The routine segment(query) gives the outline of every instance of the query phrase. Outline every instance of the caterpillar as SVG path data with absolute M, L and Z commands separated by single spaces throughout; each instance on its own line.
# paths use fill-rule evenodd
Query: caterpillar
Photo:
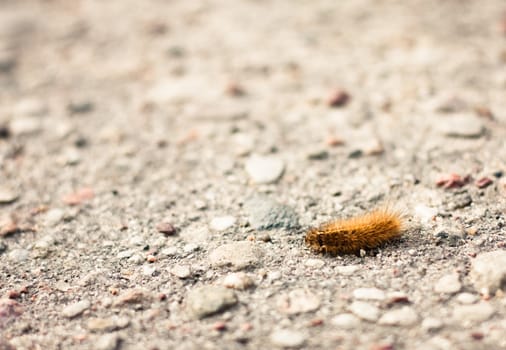
M 404 220 L 401 214 L 397 211 L 389 209 L 377 209 L 367 214 L 347 219 L 341 219 L 335 220 L 325 223 L 318 227 L 309 229 L 305 236 L 305 244 L 318 253 L 328 253 L 333 255 L 342 254 L 357 254 L 362 250 L 375 248 L 402 235 L 404 228 Z

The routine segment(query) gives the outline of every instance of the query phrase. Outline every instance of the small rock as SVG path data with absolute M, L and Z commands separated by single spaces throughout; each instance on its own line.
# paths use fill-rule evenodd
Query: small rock
M 17 61 L 16 57 L 13 52 L 7 51 L 0 51 L 0 73 L 8 73 L 12 71 L 16 66 L 17 65 Z
M 359 301 L 355 301 L 350 305 L 349 310 L 358 317 L 367 321 L 374 322 L 378 320 L 380 313 L 379 308 L 375 306 L 365 302 Z
M 94 349 L 99 350 L 114 350 L 118 349 L 119 343 L 121 342 L 121 338 L 118 334 L 114 333 L 110 333 L 112 334 L 105 334 L 99 337 L 94 344 Z
M 486 177 L 482 177 L 475 181 L 475 185 L 479 188 L 485 188 L 489 186 L 489 185 L 493 183 L 493 182 L 490 178 Z
M 316 149 L 307 153 L 307 158 L 310 160 L 324 160 L 328 158 L 329 154 L 327 150 L 323 149 Z
M 288 348 L 295 348 L 300 347 L 304 344 L 306 340 L 306 336 L 302 333 L 298 331 L 287 329 L 281 329 L 275 331 L 271 333 L 270 338 L 271 342 L 275 345 L 279 347 Z
M 232 216 L 225 216 L 221 217 L 217 217 L 212 219 L 210 223 L 210 228 L 216 231 L 223 231 L 228 229 L 234 225 L 236 221 L 236 218 Z
M 130 321 L 127 317 L 122 317 L 114 316 L 109 318 L 92 318 L 88 320 L 87 324 L 87 328 L 92 332 L 110 332 L 115 330 L 122 329 L 128 327 Z
M 319 308 L 320 304 L 320 299 L 314 294 L 304 289 L 295 289 L 286 294 L 282 295 L 278 298 L 277 304 L 280 311 L 289 315 L 303 313 L 313 311 Z
M 473 115 L 458 115 L 454 116 L 448 116 L 443 118 L 439 118 L 436 125 L 439 132 L 446 136 L 452 137 L 463 138 L 477 138 L 483 135 L 485 130 L 485 129 L 481 119 Z
M 248 212 L 249 222 L 254 229 L 261 230 L 269 230 L 277 228 L 293 229 L 299 227 L 298 217 L 294 210 L 290 207 L 264 197 L 254 197 L 244 202 L 244 209 Z
M 19 197 L 19 195 L 13 191 L 5 187 L 0 187 L 0 204 L 9 204 L 15 202 Z
M 409 306 L 404 306 L 399 309 L 394 310 L 386 312 L 379 320 L 378 323 L 382 325 L 399 326 L 408 326 L 412 325 L 416 323 L 418 319 L 416 312 Z
M 237 302 L 237 298 L 232 290 L 219 286 L 204 286 L 190 291 L 187 298 L 187 306 L 191 315 L 196 318 L 200 319 L 220 312 L 236 304 Z
M 144 261 L 143 257 L 142 256 L 138 254 L 135 254 L 128 258 L 128 262 L 139 265 L 143 263 Z
M 358 288 L 360 289 L 355 289 L 353 292 L 353 296 L 355 299 L 364 300 L 378 300 L 380 301 L 385 299 L 385 294 L 383 291 L 376 288 Z
M 453 173 L 449 173 L 451 174 L 444 174 L 439 176 L 436 180 L 436 184 L 438 187 L 442 187 L 446 189 L 453 188 L 459 188 L 465 185 L 470 181 L 470 177 L 469 176 L 461 177 L 460 175 Z
M 448 294 L 453 294 L 458 292 L 462 288 L 461 284 L 459 280 L 459 274 L 457 273 L 452 273 L 442 277 L 438 280 L 434 286 L 434 288 L 435 292 L 439 293 Z
M 135 254 L 135 250 L 125 250 L 127 251 L 123 251 L 117 254 L 117 258 L 120 259 L 125 259 L 129 258 L 133 255 Z
M 341 107 L 346 105 L 350 99 L 350 96 L 345 90 L 341 89 L 336 89 L 331 93 L 326 102 L 329 107 Z
M 348 313 L 345 313 L 337 315 L 336 316 L 332 318 L 331 323 L 336 326 L 343 329 L 352 330 L 350 329 L 355 329 L 359 326 L 360 322 L 360 321 L 357 317 L 352 314 Z
M 470 305 L 468 304 L 473 304 L 478 301 L 479 297 L 475 295 L 470 293 L 465 293 L 465 292 L 457 295 L 456 300 L 461 304 Z
M 62 200 L 65 204 L 72 206 L 77 205 L 79 205 L 94 198 L 94 193 L 93 189 L 89 188 L 85 187 L 87 188 L 82 188 L 74 192 L 63 197 Z
M 29 257 L 29 251 L 25 249 L 13 249 L 8 255 L 9 259 L 16 262 L 21 262 L 27 260 Z
M 87 113 L 93 110 L 94 106 L 93 102 L 92 102 L 88 100 L 75 100 L 68 103 L 67 109 L 70 113 L 75 114 L 82 114 Z
M 63 210 L 58 208 L 54 208 L 49 210 L 45 213 L 44 220 L 47 225 L 52 226 L 56 225 L 57 224 L 63 220 L 65 214 Z
M 493 294 L 498 290 L 506 291 L 506 251 L 502 250 L 498 250 L 481 254 L 472 261 L 471 271 L 470 273 L 471 279 L 476 289 L 481 293 L 487 295 Z
M 26 135 L 31 135 L 40 132 L 42 127 L 40 119 L 36 117 L 30 117 L 24 116 L 26 117 L 17 117 L 10 122 L 9 128 L 12 133 L 19 136 Z
M 176 228 L 170 223 L 166 221 L 164 221 L 156 225 L 156 227 L 157 231 L 166 235 L 169 236 L 176 234 Z
M 263 251 L 253 243 L 245 241 L 238 242 L 232 242 L 218 247 L 209 254 L 209 259 L 212 266 L 220 267 L 223 266 L 229 266 L 234 269 L 239 270 L 251 266 L 259 264 L 260 260 L 263 255 Z
M 28 116 L 31 117 L 39 117 L 43 116 L 48 113 L 49 110 L 47 104 L 43 100 L 36 98 L 24 98 L 17 103 L 14 107 L 12 112 L 16 119 L 20 117 L 24 117 Z
M 307 259 L 304 263 L 305 266 L 308 267 L 316 269 L 318 269 L 322 268 L 325 264 L 326 263 L 322 260 L 320 259 L 316 259 L 310 258 L 312 259 Z
M 455 195 L 454 195 L 452 199 L 448 204 L 448 209 L 450 210 L 454 210 L 464 208 L 468 206 L 472 203 L 472 199 L 470 195 L 467 193 L 460 193 Z
M 200 249 L 200 245 L 196 243 L 189 243 L 184 246 L 183 247 L 183 252 L 187 254 L 189 254 L 199 250 Z
M 83 300 L 76 303 L 67 306 L 62 310 L 62 314 L 64 317 L 71 318 L 75 317 L 79 315 L 89 308 L 91 304 L 89 300 Z
M 248 288 L 254 285 L 254 282 L 246 273 L 242 272 L 235 272 L 237 273 L 232 273 L 226 276 L 223 281 L 223 284 L 225 287 L 239 290 L 243 290 Z
M 189 265 L 176 265 L 170 270 L 171 274 L 172 274 L 181 279 L 184 279 L 190 277 L 191 273 L 191 269 Z
M 117 299 L 114 304 L 115 306 L 119 306 L 127 304 L 140 304 L 148 302 L 148 303 L 152 301 L 153 296 L 150 292 L 144 289 L 130 289 L 121 294 Z
M 281 176 L 284 170 L 284 164 L 282 160 L 276 157 L 272 156 L 264 156 L 252 155 L 246 162 L 245 169 L 251 179 L 256 183 L 262 184 L 269 183 L 273 183 L 277 181 Z
M 346 276 L 350 276 L 356 273 L 360 268 L 360 266 L 358 265 L 349 265 L 345 266 L 337 266 L 335 269 L 336 273 Z
M 179 253 L 176 252 L 178 251 L 176 247 L 172 246 L 170 247 L 165 248 L 159 252 L 163 255 L 168 256 L 175 256 Z
M 422 223 L 429 223 L 434 219 L 438 212 L 436 208 L 433 208 L 420 204 L 415 207 L 415 214 L 419 219 Z
M 443 326 L 443 322 L 439 319 L 430 317 L 423 319 L 421 326 L 425 331 L 430 332 L 438 330 L 442 328 Z
M 145 276 L 153 276 L 156 271 L 156 266 L 150 265 L 144 265 L 146 266 L 142 266 L 142 274 Z
M 493 307 L 489 303 L 485 302 L 480 302 L 480 303 L 469 305 L 464 305 L 456 306 L 453 311 L 453 319 L 458 322 L 465 323 L 465 324 L 482 322 L 488 319 L 493 315 L 495 311 Z

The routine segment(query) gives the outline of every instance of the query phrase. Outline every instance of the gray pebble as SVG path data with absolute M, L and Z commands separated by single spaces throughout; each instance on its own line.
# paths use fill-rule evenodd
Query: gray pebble
M 130 320 L 125 317 L 113 316 L 109 318 L 92 318 L 88 320 L 87 325 L 88 330 L 92 332 L 110 332 L 115 330 L 125 328 L 129 326 Z
M 10 189 L 5 187 L 0 187 L 0 204 L 8 204 L 12 203 L 17 200 L 19 196 L 17 193 Z
M 495 311 L 493 307 L 489 303 L 485 302 L 480 302 L 480 303 L 469 305 L 460 305 L 455 307 L 453 311 L 453 317 L 455 321 L 467 324 L 471 323 L 480 322 L 484 321 L 488 319 L 493 315 Z
M 214 250 L 209 255 L 209 260 L 211 265 L 216 267 L 229 266 L 236 270 L 239 270 L 251 266 L 259 264 L 260 260 L 263 255 L 263 252 L 260 247 L 249 241 L 240 241 L 226 244 L 220 246 Z
M 478 301 L 478 296 L 473 294 L 464 292 L 457 295 L 456 299 L 460 304 L 464 304 L 467 305 L 472 304 Z
M 332 318 L 330 322 L 335 326 L 344 329 L 355 329 L 359 326 L 360 322 L 360 321 L 357 317 L 352 314 L 348 313 L 345 313 L 337 315 L 336 316 Z
M 293 229 L 299 227 L 298 217 L 294 210 L 290 207 L 264 197 L 253 197 L 245 202 L 244 206 L 249 218 L 249 222 L 253 228 L 260 230 L 269 230 L 277 228 Z
M 439 118 L 436 125 L 439 132 L 446 136 L 452 137 L 471 138 L 476 138 L 482 136 L 485 130 L 484 126 L 481 120 L 477 117 L 473 115 L 458 115 L 454 116 L 447 116 L 443 118 Z
M 216 231 L 223 231 L 228 229 L 234 225 L 236 221 L 236 218 L 232 216 L 225 216 L 221 217 L 216 217 L 211 220 L 210 224 L 210 228 Z
M 170 271 L 173 275 L 181 279 L 184 279 L 190 277 L 191 273 L 191 269 L 189 265 L 175 265 Z
M 434 287 L 434 291 L 438 293 L 449 294 L 453 294 L 458 292 L 462 288 L 461 284 L 459 280 L 459 274 L 455 272 L 444 276 L 439 279 L 435 284 Z
M 60 222 L 64 218 L 64 214 L 65 214 L 63 210 L 58 208 L 53 208 L 55 209 L 50 209 L 45 215 L 44 220 L 46 224 L 51 226 L 55 225 Z
M 440 319 L 430 317 L 426 317 L 422 322 L 421 326 L 425 331 L 430 332 L 438 330 L 442 328 L 444 324 L 443 323 Z
M 232 290 L 221 286 L 203 286 L 190 291 L 187 298 L 187 304 L 188 310 L 193 317 L 200 319 L 220 312 L 236 304 L 237 302 L 237 298 Z
M 135 255 L 135 250 L 125 250 L 127 251 L 123 251 L 117 254 L 117 258 L 119 259 L 123 259 L 130 258 L 134 253 Z
M 245 169 L 251 179 L 256 183 L 263 184 L 276 182 L 281 176 L 284 170 L 284 164 L 282 160 L 277 157 L 273 156 L 264 156 L 252 155 L 246 162 Z
M 79 315 L 89 308 L 91 304 L 89 300 L 82 300 L 78 302 L 67 306 L 62 310 L 62 314 L 64 317 L 71 318 L 75 317 Z
M 278 299 L 277 304 L 280 311 L 286 314 L 290 315 L 308 312 L 316 310 L 320 307 L 320 299 L 314 294 L 304 289 L 296 289 L 282 295 Z
M 271 342 L 276 346 L 286 348 L 293 348 L 300 347 L 304 344 L 306 340 L 306 336 L 301 332 L 293 330 L 287 329 L 276 330 L 270 334 L 270 338 Z
M 177 254 L 177 248 L 173 246 L 165 248 L 159 252 L 163 255 L 168 256 L 176 256 Z
M 376 288 L 358 288 L 353 291 L 353 296 L 355 299 L 362 300 L 378 300 L 380 301 L 385 299 L 385 294 L 383 291 Z
M 416 312 L 409 306 L 404 306 L 399 309 L 393 310 L 387 312 L 379 319 L 378 323 L 382 325 L 399 326 L 408 326 L 412 325 L 416 323 L 418 319 Z
M 494 294 L 498 289 L 506 290 L 506 251 L 502 250 L 498 250 L 481 254 L 472 261 L 471 271 L 470 273 L 471 279 L 475 287 L 480 293 L 487 294 Z
M 349 306 L 349 310 L 358 317 L 367 321 L 374 322 L 378 320 L 380 313 L 379 308 L 371 304 L 365 302 L 359 301 L 355 301 Z
M 307 154 L 307 158 L 310 160 L 323 160 L 328 158 L 329 154 L 327 150 L 323 149 L 314 149 L 316 150 L 309 151 Z
M 119 347 L 118 346 L 121 341 L 121 337 L 117 334 L 116 333 L 113 333 L 109 334 L 105 334 L 99 337 L 94 344 L 93 348 L 97 350 L 115 350 Z
M 21 262 L 27 260 L 29 257 L 29 251 L 25 249 L 13 249 L 8 255 L 9 259 L 16 262 Z
M 183 246 L 183 252 L 187 254 L 192 253 L 199 250 L 200 249 L 200 245 L 195 243 L 190 243 Z

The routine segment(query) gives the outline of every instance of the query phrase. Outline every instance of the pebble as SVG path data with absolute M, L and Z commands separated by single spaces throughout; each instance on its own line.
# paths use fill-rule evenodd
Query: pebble
M 254 229 L 261 230 L 269 230 L 277 228 L 293 229 L 299 227 L 298 217 L 294 210 L 290 207 L 279 203 L 265 197 L 254 197 L 247 200 L 244 204 L 244 208 L 248 215 L 250 224 Z
M 64 317 L 71 318 L 78 316 L 86 310 L 90 308 L 91 304 L 89 300 L 82 300 L 80 301 L 75 303 L 67 306 L 62 310 L 62 314 Z
M 13 249 L 8 255 L 9 259 L 16 262 L 20 262 L 24 261 L 28 259 L 30 254 L 28 250 L 19 248 L 20 249 Z
M 67 106 L 67 110 L 71 113 L 76 114 L 82 114 L 87 113 L 93 110 L 94 106 L 93 102 L 90 101 L 86 99 L 83 99 L 79 100 L 74 100 L 69 102 Z
M 379 320 L 378 323 L 382 325 L 399 326 L 408 326 L 412 325 L 416 323 L 418 319 L 418 315 L 410 306 L 404 306 L 398 309 L 386 312 Z
M 120 295 L 114 303 L 115 306 L 121 306 L 127 304 L 139 304 L 147 302 L 151 302 L 153 296 L 149 291 L 144 289 L 135 288 L 127 290 Z
M 170 273 L 177 277 L 181 279 L 183 279 L 187 278 L 191 276 L 191 269 L 190 265 L 175 265 L 170 271 Z
M 248 241 L 240 241 L 225 244 L 218 247 L 209 254 L 209 260 L 211 265 L 216 267 L 229 266 L 236 270 L 239 270 L 251 266 L 258 265 L 263 254 L 263 251 L 253 243 Z
M 443 118 L 439 118 L 436 125 L 439 132 L 446 136 L 452 137 L 467 138 L 477 138 L 483 135 L 485 129 L 481 119 L 473 115 L 456 115 L 454 116 L 447 116 Z
M 477 256 L 472 262 L 470 274 L 471 279 L 476 289 L 481 293 L 487 295 L 492 294 L 501 289 L 506 290 L 505 282 L 506 280 L 506 250 L 498 250 L 495 251 L 484 253 Z
M 120 259 L 125 259 L 130 258 L 134 253 L 135 255 L 135 250 L 125 250 L 127 251 L 123 251 L 117 254 L 117 258 Z
M 216 217 L 211 220 L 210 224 L 210 228 L 216 231 L 223 231 L 228 229 L 234 225 L 236 221 L 236 218 L 232 216 L 225 216 L 221 217 Z
M 375 288 L 358 288 L 353 291 L 353 296 L 355 299 L 364 300 L 380 300 L 378 301 L 384 300 L 386 296 L 384 292 L 382 290 Z
M 176 228 L 170 223 L 166 221 L 163 221 L 156 225 L 156 230 L 161 233 L 165 234 L 166 236 L 170 236 L 176 234 Z
M 143 266 L 142 267 L 142 274 L 145 276 L 153 276 L 153 275 L 156 271 L 156 266 L 150 265 L 145 265 Z
M 243 290 L 253 286 L 255 284 L 254 283 L 253 279 L 249 277 L 246 273 L 242 272 L 237 272 L 229 274 L 224 278 L 223 283 L 225 287 L 239 290 Z
M 304 289 L 296 289 L 282 295 L 278 299 L 277 304 L 280 311 L 286 314 L 290 315 L 308 312 L 316 310 L 320 307 L 320 299 L 314 294 Z
M 338 266 L 335 268 L 335 272 L 342 275 L 349 276 L 350 276 L 356 273 L 360 268 L 360 266 L 358 265 L 347 265 L 345 266 Z
M 189 243 L 183 246 L 183 252 L 187 254 L 192 253 L 199 250 L 200 249 L 200 245 L 196 243 Z
M 320 259 L 316 259 L 310 258 L 311 259 L 307 259 L 304 263 L 305 266 L 308 267 L 316 269 L 318 269 L 322 268 L 325 264 L 325 262 L 324 261 Z
M 378 320 L 380 313 L 379 308 L 375 306 L 365 302 L 359 301 L 355 301 L 349 306 L 349 310 L 358 317 L 367 321 L 374 322 Z
M 144 261 L 143 257 L 142 256 L 138 254 L 135 254 L 128 258 L 128 262 L 139 265 L 143 263 Z
M 422 329 L 428 332 L 430 332 L 438 330 L 442 328 L 444 324 L 443 323 L 440 319 L 429 317 L 428 317 L 423 320 L 421 325 Z
M 160 253 L 163 255 L 168 256 L 176 256 L 177 254 L 177 247 L 173 246 L 169 247 L 162 249 Z
M 110 334 L 105 334 L 99 337 L 94 344 L 93 348 L 97 350 L 114 350 L 118 349 L 118 346 L 121 341 L 121 337 L 117 334 L 116 333 L 112 333 Z
M 24 116 L 26 117 L 17 117 L 10 122 L 10 130 L 13 134 L 18 136 L 35 134 L 41 131 L 41 122 L 39 118 L 35 117 L 30 117 Z
M 351 97 L 345 90 L 341 89 L 336 89 L 328 97 L 326 102 L 329 107 L 341 107 L 347 104 Z
M 317 148 L 317 149 L 309 151 L 306 156 L 308 160 L 324 160 L 328 158 L 329 156 L 329 152 L 326 150 Z
M 473 304 L 479 300 L 478 296 L 473 294 L 464 292 L 457 295 L 456 300 L 461 304 L 467 304 L 465 305 Z
M 246 160 L 245 169 L 252 181 L 256 183 L 261 184 L 274 183 L 280 178 L 283 173 L 284 169 L 284 162 L 277 157 L 273 156 L 263 156 L 253 155 Z
M 435 208 L 429 207 L 425 205 L 422 204 L 416 205 L 414 210 L 415 214 L 423 224 L 429 223 L 434 219 L 438 212 L 439 211 Z
M 456 293 L 460 291 L 462 286 L 459 280 L 459 274 L 455 272 L 455 273 L 448 274 L 442 277 L 435 283 L 434 288 L 435 292 L 439 293 L 448 294 L 452 294 Z
M 108 318 L 92 318 L 88 320 L 87 325 L 88 330 L 95 332 L 109 332 L 120 329 L 126 328 L 131 323 L 128 317 L 122 317 L 115 316 Z
M 455 307 L 453 311 L 453 317 L 455 321 L 459 322 L 466 323 L 482 322 L 488 319 L 493 315 L 495 311 L 493 307 L 489 303 L 485 302 L 480 302 L 480 303 L 469 305 L 460 305 Z
M 200 319 L 220 312 L 234 305 L 238 302 L 237 298 L 234 292 L 228 288 L 220 286 L 203 286 L 190 291 L 187 298 L 187 306 L 190 313 L 193 317 Z
M 4 187 L 0 187 L 0 204 L 9 204 L 15 202 L 19 197 L 19 195 L 15 192 L 8 188 Z
M 279 329 L 271 333 L 270 338 L 271 342 L 275 345 L 279 347 L 288 348 L 295 348 L 303 346 L 306 340 L 306 336 L 302 333 L 298 331 L 294 330 L 286 329 Z
M 47 104 L 43 100 L 35 98 L 24 98 L 17 103 L 14 107 L 12 111 L 16 119 L 20 117 L 30 116 L 31 117 L 40 117 L 48 113 L 49 110 Z
M 357 317 L 352 314 L 348 313 L 345 313 L 337 315 L 330 320 L 333 325 L 343 329 L 354 329 L 359 326 L 360 322 L 360 321 Z
M 57 224 L 63 220 L 65 213 L 62 209 L 56 208 L 55 208 L 48 210 L 45 214 L 44 219 L 45 223 L 50 226 L 53 226 Z
M 460 194 L 455 194 L 449 202 L 448 205 L 448 209 L 452 211 L 453 210 L 464 208 L 468 206 L 472 203 L 472 197 L 467 193 L 458 193 Z

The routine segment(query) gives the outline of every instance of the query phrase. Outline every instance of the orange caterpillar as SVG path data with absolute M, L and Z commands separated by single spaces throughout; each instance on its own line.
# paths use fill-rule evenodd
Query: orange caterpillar
M 343 219 L 331 221 L 316 228 L 311 228 L 306 234 L 304 243 L 317 252 L 321 253 L 340 254 L 357 254 L 363 249 L 371 249 L 380 246 L 393 239 L 400 237 L 404 228 L 404 220 L 399 212 L 388 209 L 379 209 L 370 213 L 360 216 L 348 219 Z

